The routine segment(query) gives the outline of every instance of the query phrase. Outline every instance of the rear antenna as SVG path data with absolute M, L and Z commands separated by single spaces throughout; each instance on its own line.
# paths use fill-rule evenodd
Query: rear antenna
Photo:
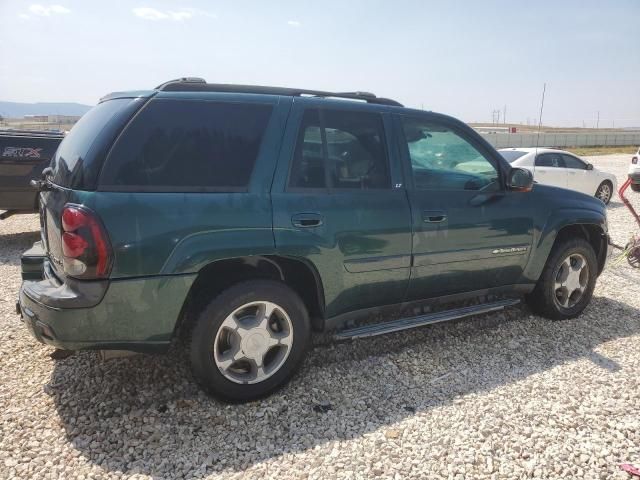
M 533 168 L 534 174 L 534 179 L 535 177 L 535 169 L 538 150 L 539 144 L 540 132 L 541 130 L 542 118 L 544 103 L 546 88 L 546 81 L 543 85 L 543 89 L 541 103 L 539 118 L 538 128 L 536 140 L 536 147 L 534 159 L 534 164 Z

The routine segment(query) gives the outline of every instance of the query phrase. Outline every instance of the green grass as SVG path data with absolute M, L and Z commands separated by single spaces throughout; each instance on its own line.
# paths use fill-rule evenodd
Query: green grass
M 599 147 L 578 147 L 566 148 L 566 150 L 580 156 L 592 156 L 614 154 L 627 154 L 632 155 L 638 151 L 638 147 L 632 146 L 603 146 Z

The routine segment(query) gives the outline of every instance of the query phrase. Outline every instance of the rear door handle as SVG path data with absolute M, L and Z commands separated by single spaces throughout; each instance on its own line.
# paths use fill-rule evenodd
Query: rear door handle
M 428 223 L 440 223 L 446 221 L 447 217 L 444 211 L 423 211 L 422 216 L 423 222 Z
M 310 228 L 317 227 L 323 225 L 323 218 L 321 214 L 315 213 L 300 213 L 298 214 L 294 214 L 291 219 L 293 226 L 299 228 Z

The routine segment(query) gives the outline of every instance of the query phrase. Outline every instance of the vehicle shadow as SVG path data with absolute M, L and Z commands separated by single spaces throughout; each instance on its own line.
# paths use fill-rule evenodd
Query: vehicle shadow
M 450 404 L 461 395 L 485 392 L 578 359 L 588 359 L 600 368 L 604 377 L 620 369 L 620 365 L 595 350 L 600 344 L 640 333 L 640 312 L 632 306 L 598 296 L 580 319 L 554 322 L 532 315 L 526 307 L 512 308 L 502 313 L 446 323 L 372 339 L 341 343 L 322 342 L 312 350 L 300 373 L 285 388 L 264 400 L 242 405 L 226 405 L 204 395 L 192 379 L 180 349 L 174 348 L 167 356 L 140 356 L 101 362 L 93 352 L 84 352 L 57 362 L 46 391 L 53 398 L 68 439 L 84 457 L 105 470 L 146 474 L 157 478 L 171 476 L 197 477 L 221 471 L 242 471 L 253 464 L 288 453 L 302 452 L 331 441 L 357 438 L 417 413 L 428 414 L 432 408 Z
M 625 206 L 623 202 L 612 199 L 607 205 L 607 209 L 612 210 L 620 208 Z
M 40 230 L 35 231 L 29 231 L 23 232 L 2 234 L 0 230 L 0 265 L 20 265 L 20 257 L 23 252 L 33 246 L 34 243 L 40 240 Z

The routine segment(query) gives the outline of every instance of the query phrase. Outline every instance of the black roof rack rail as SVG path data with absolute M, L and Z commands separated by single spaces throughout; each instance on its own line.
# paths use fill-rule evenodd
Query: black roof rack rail
M 329 98 L 341 98 L 366 101 L 368 103 L 402 107 L 402 104 L 394 100 L 386 98 L 378 97 L 374 94 L 369 92 L 332 92 L 290 88 L 284 87 L 275 87 L 248 85 L 222 84 L 213 84 L 207 83 L 204 79 L 196 77 L 184 77 L 179 79 L 168 81 L 156 87 L 156 90 L 165 91 L 202 91 L 232 93 L 246 93 L 291 96 L 311 96 Z

